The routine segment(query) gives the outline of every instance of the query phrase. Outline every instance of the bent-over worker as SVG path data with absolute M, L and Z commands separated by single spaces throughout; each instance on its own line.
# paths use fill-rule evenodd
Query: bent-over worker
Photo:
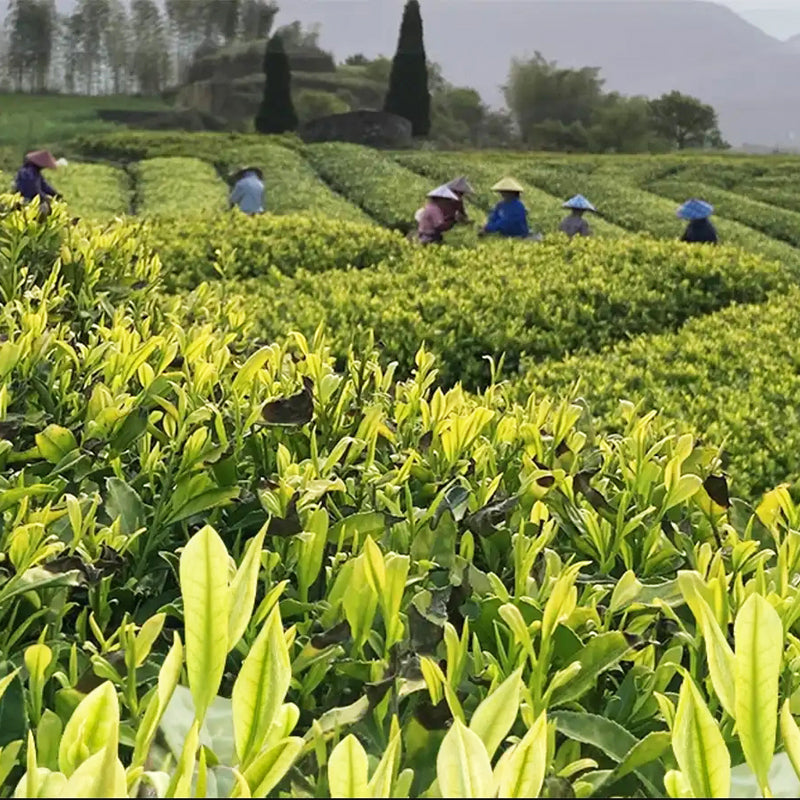
M 520 238 L 527 238 L 530 234 L 527 217 L 527 210 L 519 197 L 525 189 L 514 179 L 508 177 L 501 180 L 493 186 L 492 190 L 500 193 L 502 199 L 494 208 L 484 228 L 479 232 L 479 236 L 495 233 L 505 237 Z
M 587 237 L 592 235 L 591 229 L 584 215 L 587 211 L 596 213 L 596 208 L 583 196 L 579 194 L 573 197 L 564 203 L 562 207 L 572 210 L 570 214 L 562 220 L 559 226 L 559 230 L 571 238 L 576 235 Z
M 450 204 L 445 213 L 446 221 L 450 228 L 459 223 L 466 224 L 470 223 L 470 219 L 465 208 L 464 201 L 464 197 L 475 192 L 467 180 L 466 177 L 462 176 L 448 183 L 447 187 L 456 195 L 457 199 L 455 202 Z
M 43 204 L 49 204 L 49 198 L 60 197 L 59 193 L 51 186 L 47 182 L 42 174 L 42 169 L 56 169 L 58 165 L 51 152 L 44 150 L 30 152 L 25 156 L 23 165 L 18 171 L 15 178 L 15 189 L 23 196 L 26 201 L 32 201 L 37 195 Z
M 244 213 L 250 215 L 260 214 L 264 212 L 264 199 L 265 189 L 263 181 L 263 172 L 259 167 L 249 166 L 239 170 L 232 176 L 234 183 L 229 202 L 229 209 L 236 205 Z
M 418 224 L 418 241 L 422 244 L 442 243 L 443 239 L 443 233 L 449 229 L 446 217 L 447 208 L 458 201 L 457 195 L 445 185 L 441 185 L 427 194 L 428 201 L 424 208 L 420 209 L 415 216 Z
M 702 200 L 696 199 L 689 199 L 677 210 L 677 216 L 682 219 L 687 220 L 688 224 L 681 238 L 682 242 L 717 244 L 718 240 L 716 229 L 709 219 L 714 210 L 712 205 Z

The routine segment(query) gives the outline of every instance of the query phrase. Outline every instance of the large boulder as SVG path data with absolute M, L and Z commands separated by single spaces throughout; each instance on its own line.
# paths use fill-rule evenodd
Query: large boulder
M 305 123 L 298 132 L 302 140 L 308 143 L 332 141 L 341 141 L 365 145 L 375 148 L 399 149 L 412 146 L 412 127 L 410 122 L 404 118 L 393 114 L 381 111 L 358 110 L 351 112 L 318 118 Z

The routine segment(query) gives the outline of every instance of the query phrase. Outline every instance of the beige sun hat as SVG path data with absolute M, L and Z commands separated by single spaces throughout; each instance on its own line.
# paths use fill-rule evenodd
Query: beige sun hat
M 492 191 L 501 192 L 509 192 L 524 193 L 524 188 L 516 180 L 510 177 L 505 177 L 492 186 Z
M 459 199 L 455 193 L 445 184 L 434 189 L 427 194 L 428 198 L 446 199 L 455 201 Z
M 34 165 L 42 169 L 56 169 L 58 165 L 55 159 L 49 151 L 45 150 L 40 150 L 38 151 L 33 151 L 26 154 L 25 161 Z
M 474 191 L 472 187 L 465 176 L 461 176 L 447 184 L 448 188 L 455 192 L 463 194 L 474 194 Z

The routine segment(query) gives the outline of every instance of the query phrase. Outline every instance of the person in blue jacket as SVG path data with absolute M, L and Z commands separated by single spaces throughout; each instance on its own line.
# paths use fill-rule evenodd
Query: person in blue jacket
M 524 188 L 515 180 L 507 177 L 495 184 L 491 190 L 499 192 L 502 198 L 492 211 L 484 228 L 479 232 L 479 236 L 494 234 L 506 237 L 519 238 L 527 238 L 530 234 L 526 209 L 520 198 Z
M 234 185 L 229 200 L 229 209 L 236 205 L 244 213 L 248 215 L 260 214 L 264 212 L 264 199 L 265 189 L 263 181 L 263 173 L 260 168 L 253 166 L 248 166 L 237 171 L 233 176 Z
M 43 168 L 56 169 L 58 164 L 50 152 L 43 150 L 28 153 L 25 157 L 23 165 L 18 171 L 15 178 L 15 189 L 29 202 L 38 196 L 43 203 L 54 197 L 60 197 L 57 191 L 47 183 L 42 174 Z

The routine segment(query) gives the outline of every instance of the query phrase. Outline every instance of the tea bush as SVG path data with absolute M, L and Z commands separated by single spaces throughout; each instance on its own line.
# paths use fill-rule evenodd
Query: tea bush
M 304 212 L 329 216 L 337 219 L 365 223 L 373 222 L 370 217 L 354 205 L 333 191 L 324 183 L 300 154 L 284 147 L 262 143 L 240 146 L 234 150 L 219 152 L 214 160 L 228 176 L 235 170 L 246 165 L 258 166 L 263 169 L 267 212 L 278 214 Z
M 203 215 L 210 217 L 225 210 L 227 206 L 227 189 L 212 166 L 195 158 L 172 157 L 166 158 L 159 157 L 140 162 L 129 168 L 136 182 L 135 204 L 137 214 L 147 218 L 176 218 L 184 216 Z
M 79 163 L 71 162 L 65 167 L 61 167 L 47 177 L 56 190 L 63 195 L 72 213 L 98 220 L 106 220 L 119 215 L 129 214 L 131 210 L 130 180 L 123 170 L 101 164 Z
M 773 239 L 795 246 L 800 246 L 800 213 L 783 209 L 699 182 L 687 182 L 682 179 L 652 183 L 648 188 L 656 193 L 680 202 L 688 196 L 703 198 L 714 205 L 716 213 L 726 219 L 732 219 L 760 231 Z
M 551 192 L 565 194 L 580 181 L 594 202 L 612 222 L 628 230 L 646 232 L 660 238 L 678 239 L 687 223 L 676 218 L 677 204 L 657 195 L 629 186 L 612 176 L 599 175 L 584 177 L 566 172 L 534 169 L 522 175 Z M 798 253 L 796 249 L 734 221 L 715 218 L 714 222 L 722 242 L 743 248 L 771 259 L 779 260 L 796 268 L 798 264 Z
M 423 178 L 400 166 L 389 157 L 377 151 L 358 145 L 346 143 L 325 143 L 310 145 L 306 149 L 306 157 L 315 170 L 330 186 L 383 225 L 405 232 L 415 229 L 414 212 L 424 204 L 427 193 L 435 187 Z
M 99 230 L 71 222 L 60 203 L 47 220 L 9 198 L 0 202 L 0 277 L 8 295 L 0 313 L 0 652 L 0 788 L 18 796 L 549 796 L 729 796 L 747 769 L 767 794 L 793 792 L 768 773 L 777 747 L 795 752 L 799 597 L 794 581 L 800 512 L 783 489 L 772 492 L 754 507 L 735 497 L 736 483 L 720 476 L 718 451 L 623 408 L 619 436 L 600 435 L 582 404 L 531 400 L 515 405 L 506 386 L 492 385 L 479 396 L 437 388 L 436 360 L 421 348 L 413 376 L 401 381 L 368 350 L 351 353 L 339 372 L 321 335 L 259 346 L 252 338 L 240 296 L 218 302 L 206 284 L 184 298 L 159 299 L 159 259 L 141 243 L 129 222 Z
M 798 430 L 800 426 L 797 410 L 789 398 L 797 397 L 800 323 L 798 290 L 794 287 L 762 305 L 735 307 L 689 322 L 677 333 L 641 337 L 598 354 L 570 358 L 561 363 L 533 364 L 521 389 L 522 396 L 533 390 L 561 395 L 580 379 L 580 391 L 599 418 L 615 418 L 619 398 L 638 399 L 647 407 L 658 408 L 667 416 L 681 420 L 716 441 L 724 442 L 732 473 L 737 475 L 747 493 L 757 492 L 784 480 L 795 481 L 800 473 Z
M 163 266 L 165 286 L 170 290 L 195 288 L 201 281 L 217 278 L 268 278 L 273 270 L 285 275 L 292 275 L 299 269 L 311 272 L 345 268 L 351 266 L 360 269 L 409 255 L 412 247 L 399 234 L 372 226 L 317 217 L 295 215 L 280 217 L 269 214 L 250 217 L 235 211 L 207 220 L 180 219 L 152 223 L 149 238 L 158 253 Z
M 411 372 L 419 342 L 425 342 L 440 358 L 442 378 L 448 385 L 460 380 L 470 387 L 484 384 L 490 373 L 484 356 L 505 357 L 505 367 L 513 375 L 523 356 L 559 358 L 573 351 L 594 350 L 634 334 L 674 328 L 691 317 L 717 309 L 733 301 L 756 302 L 765 298 L 768 289 L 787 284 L 789 277 L 778 265 L 727 248 L 716 251 L 632 237 L 616 240 L 586 240 L 569 243 L 561 236 L 543 244 L 531 242 L 493 242 L 472 251 L 434 247 L 415 249 L 409 258 L 360 272 L 330 271 L 320 274 L 300 270 L 295 279 L 275 287 L 255 280 L 244 285 L 248 314 L 267 341 L 289 326 L 310 335 L 324 321 L 337 355 L 342 359 L 357 333 L 372 329 L 389 358 L 397 360 L 404 375 Z
M 124 163 L 145 160 L 158 157 L 192 157 L 214 163 L 223 155 L 233 163 L 247 160 L 244 155 L 252 156 L 254 150 L 262 146 L 269 152 L 276 146 L 298 150 L 303 147 L 302 141 L 292 134 L 265 136 L 258 134 L 204 132 L 150 131 L 127 129 L 123 131 L 87 136 L 78 136 L 71 143 L 68 149 L 84 156 Z

